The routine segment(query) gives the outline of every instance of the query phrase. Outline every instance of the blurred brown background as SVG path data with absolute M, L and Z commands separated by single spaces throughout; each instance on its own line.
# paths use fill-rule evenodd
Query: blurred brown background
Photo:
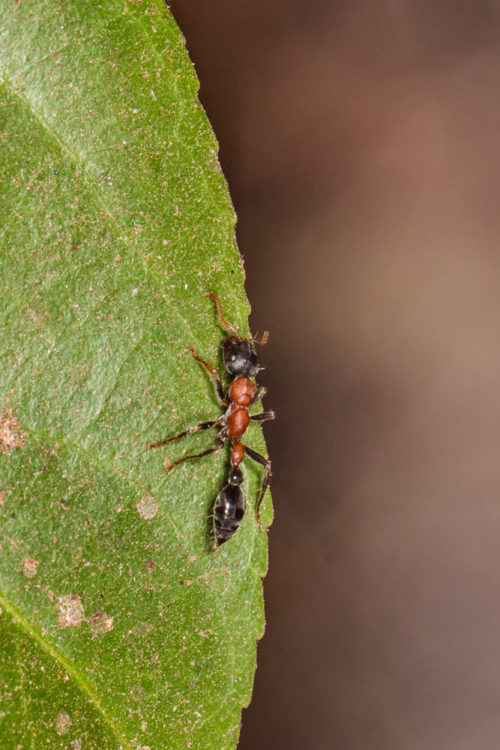
M 221 144 L 220 157 L 239 217 L 238 238 L 245 257 L 253 330 L 272 330 L 261 381 L 271 389 L 265 405 L 278 410 L 279 422 L 265 427 L 274 466 L 275 523 L 270 534 L 271 568 L 265 584 L 268 628 L 261 644 L 253 703 L 244 713 L 240 750 L 497 750 L 500 746 L 500 317 L 500 5 L 498 1 L 336 0 L 175 0 L 171 3 L 201 80 L 201 97 Z

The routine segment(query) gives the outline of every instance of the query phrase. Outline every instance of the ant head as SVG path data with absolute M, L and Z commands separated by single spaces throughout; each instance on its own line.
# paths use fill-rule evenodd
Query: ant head
M 259 369 L 259 363 L 255 349 L 251 340 L 238 338 L 234 336 L 230 336 L 224 341 L 223 348 L 223 357 L 226 368 L 231 375 L 237 376 L 252 377 L 256 375 Z

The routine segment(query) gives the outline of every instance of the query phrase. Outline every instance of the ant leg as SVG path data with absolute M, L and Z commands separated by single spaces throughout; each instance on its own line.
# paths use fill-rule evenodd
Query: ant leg
M 265 396 L 267 392 L 267 388 L 265 387 L 259 387 L 255 395 L 252 400 L 251 400 L 249 405 L 252 405 L 262 400 L 264 396 Z
M 172 437 L 163 440 L 153 444 L 147 444 L 146 447 L 148 449 L 155 449 L 180 439 L 186 436 L 191 435 L 201 430 L 205 430 L 220 424 L 222 418 L 218 418 L 220 419 L 202 422 L 196 426 L 189 428 L 178 434 Z
M 197 454 L 193 454 L 185 456 L 169 465 L 164 465 L 164 470 L 167 475 L 172 470 L 176 466 L 188 460 L 196 458 L 200 458 L 215 452 L 219 451 L 223 448 L 224 444 L 224 440 L 216 439 L 216 445 L 213 447 Z
M 276 414 L 275 414 L 274 410 L 269 410 L 271 411 L 265 411 L 261 413 L 249 416 L 251 420 L 256 421 L 262 422 L 275 419 Z
M 216 305 L 219 319 L 222 324 L 237 337 L 241 341 L 245 340 L 240 335 L 234 326 L 233 326 L 226 320 L 224 318 L 222 314 L 221 304 L 218 296 L 213 292 L 208 292 L 203 295 L 209 297 L 214 300 Z
M 257 521 L 261 529 L 266 530 L 260 518 L 260 506 L 266 491 L 269 485 L 272 473 L 271 470 L 271 461 L 247 446 L 244 446 L 245 452 L 251 459 L 264 466 L 265 470 L 264 479 L 259 494 L 256 505 L 256 513 Z
M 194 359 L 202 365 L 208 373 L 215 381 L 215 388 L 217 396 L 219 401 L 222 406 L 227 406 L 227 402 L 224 394 L 223 387 L 220 376 L 217 372 L 211 365 L 200 358 L 195 351 L 193 347 L 190 347 L 190 351 Z

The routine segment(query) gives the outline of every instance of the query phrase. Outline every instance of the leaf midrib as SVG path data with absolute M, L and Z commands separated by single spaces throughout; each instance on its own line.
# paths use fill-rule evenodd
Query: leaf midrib
M 43 636 L 37 629 L 32 626 L 16 607 L 9 600 L 0 590 L 0 605 L 12 618 L 13 622 L 38 644 L 42 651 L 60 665 L 72 679 L 81 692 L 86 695 L 90 702 L 97 710 L 104 722 L 108 726 L 118 743 L 120 750 L 125 747 L 133 750 L 134 746 L 125 739 L 125 730 L 121 735 L 101 702 L 98 695 L 84 677 L 66 657 L 47 640 Z

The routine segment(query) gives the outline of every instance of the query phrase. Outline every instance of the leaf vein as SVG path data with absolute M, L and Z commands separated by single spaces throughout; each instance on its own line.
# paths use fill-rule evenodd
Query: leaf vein
M 4 594 L 0 593 L 0 604 L 19 626 L 24 630 L 27 635 L 37 643 L 43 652 L 49 656 L 61 666 L 72 678 L 82 693 L 86 694 L 89 700 L 96 709 L 118 742 L 118 748 L 121 750 L 125 747 L 133 749 L 133 746 L 125 739 L 125 746 L 123 737 L 118 731 L 93 688 L 82 676 L 70 661 L 38 632 Z

